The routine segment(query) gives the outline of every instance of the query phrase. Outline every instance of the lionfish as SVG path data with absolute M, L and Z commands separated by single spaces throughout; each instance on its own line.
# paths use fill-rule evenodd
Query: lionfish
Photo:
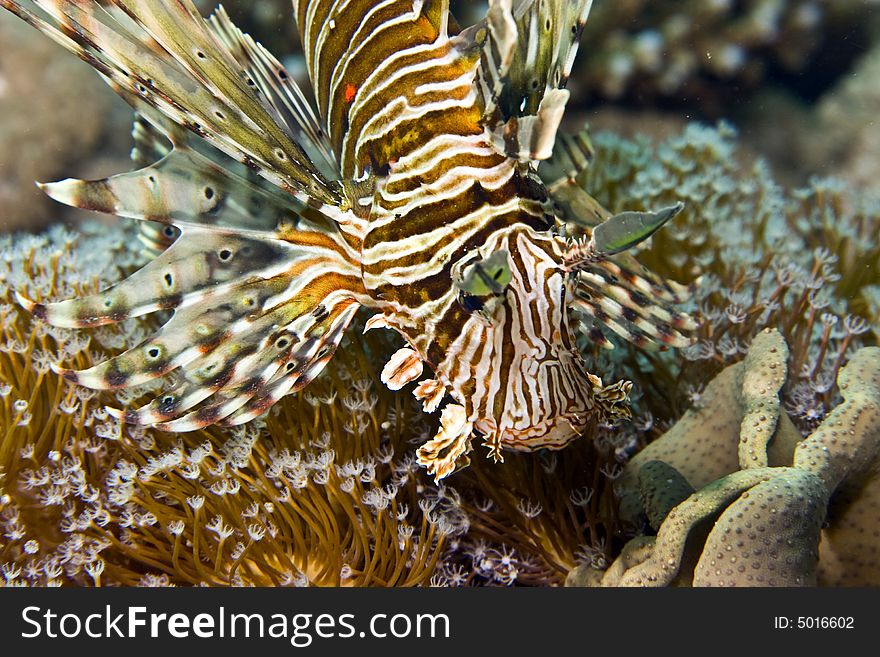
M 417 450 L 418 461 L 437 480 L 466 465 L 477 435 L 497 462 L 503 450 L 559 449 L 597 424 L 629 417 L 627 380 L 608 385 L 587 370 L 576 342 L 577 330 L 608 347 L 601 325 L 638 345 L 686 346 L 695 320 L 673 308 L 688 291 L 614 255 L 647 238 L 680 208 L 610 216 L 576 183 L 591 154 L 586 139 L 557 133 L 569 94 L 566 85 L 591 0 L 491 0 L 484 20 L 462 30 L 449 12 L 449 0 L 293 0 L 317 112 L 277 58 L 236 27 L 221 6 L 205 20 L 190 0 L 0 0 L 3 6 L 90 64 L 136 111 L 134 159 L 141 169 L 96 181 L 66 180 L 41 186 L 50 197 L 65 204 L 143 221 L 155 258 L 130 277 L 93 296 L 45 304 L 18 298 L 37 317 L 59 327 L 93 327 L 169 309 L 171 318 L 143 344 L 84 371 L 59 370 L 71 382 L 100 390 L 135 386 L 176 371 L 180 376 L 162 394 L 140 409 L 112 412 L 123 421 L 177 432 L 248 422 L 314 379 L 328 362 L 360 307 L 373 311 L 363 329 L 392 328 L 407 341 L 382 369 L 381 380 L 394 391 L 420 378 L 426 364 L 434 374 L 417 383 L 413 392 L 429 414 L 442 407 L 438 432 Z

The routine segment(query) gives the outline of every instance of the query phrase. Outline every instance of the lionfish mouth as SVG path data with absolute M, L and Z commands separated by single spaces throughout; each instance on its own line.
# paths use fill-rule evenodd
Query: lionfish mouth
M 499 428 L 494 420 L 482 420 L 475 423 L 475 428 L 485 436 L 490 437 L 486 442 L 490 444 L 498 442 L 507 450 L 526 452 L 542 449 L 558 450 L 563 448 L 582 435 L 589 425 L 589 413 L 582 414 L 562 415 L 550 418 L 542 422 L 533 424 L 524 429 L 518 429 L 511 427 Z

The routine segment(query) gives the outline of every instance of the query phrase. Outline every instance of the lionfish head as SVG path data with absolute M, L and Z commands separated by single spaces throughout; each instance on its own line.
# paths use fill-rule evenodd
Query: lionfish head
M 506 232 L 497 233 L 488 243 L 468 254 L 453 267 L 453 277 L 459 292 L 459 302 L 473 314 L 468 329 L 478 334 L 466 342 L 482 346 L 470 355 L 471 377 L 462 383 L 475 389 L 459 396 L 470 401 L 469 415 L 474 418 L 474 427 L 485 436 L 487 445 L 499 459 L 501 448 L 525 451 L 543 447 L 557 450 L 579 436 L 596 417 L 597 391 L 602 391 L 601 380 L 588 373 L 576 343 L 570 309 L 578 274 L 569 270 L 564 261 L 566 242 L 558 236 L 519 225 Z

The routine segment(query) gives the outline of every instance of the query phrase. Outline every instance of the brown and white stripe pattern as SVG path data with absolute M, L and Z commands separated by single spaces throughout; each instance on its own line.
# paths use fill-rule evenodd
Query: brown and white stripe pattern
M 383 312 L 382 325 L 397 329 L 436 376 L 425 402 L 436 407 L 437 389 L 444 389 L 463 411 L 445 414 L 438 449 L 422 448 L 419 459 L 439 478 L 465 462 L 471 435 L 454 436 L 449 426 L 481 432 L 496 459 L 502 447 L 524 450 L 562 447 L 594 420 L 594 389 L 601 389 L 601 381 L 588 375 L 575 346 L 567 311 L 577 277 L 562 266 L 565 241 L 553 233 L 554 217 L 546 215 L 547 194 L 529 167 L 499 149 L 486 118 L 488 90 L 501 82 L 495 70 L 480 76 L 479 65 L 508 57 L 491 44 L 485 51 L 446 34 L 444 3 L 402 1 L 364 2 L 338 0 L 334 2 L 299 2 L 297 8 L 313 85 L 345 177 L 357 179 L 370 174 L 376 179 L 362 251 L 363 283 Z M 465 259 L 502 250 L 508 253 L 513 278 L 494 314 L 489 319 L 463 308 L 453 281 L 453 266 Z M 387 377 L 395 388 L 421 373 L 421 368 L 392 368 Z M 400 362 L 411 354 L 398 352 Z
M 15 0 L 0 3 L 93 65 L 142 115 L 140 159 L 152 152 L 162 160 L 130 173 L 92 182 L 69 180 L 44 186 L 53 198 L 72 205 L 157 223 L 148 240 L 158 246 L 162 234 L 174 242 L 139 273 L 96 296 L 44 305 L 21 299 L 41 319 L 67 327 L 94 326 L 164 309 L 175 311 L 171 319 L 146 343 L 85 372 L 63 372 L 70 380 L 99 389 L 135 385 L 177 370 L 181 382 L 145 407 L 117 413 L 123 420 L 181 432 L 214 423 L 246 423 L 313 379 L 332 355 L 358 307 L 374 310 L 366 327 L 398 330 L 408 343 L 385 366 L 381 379 L 396 390 L 433 369 L 413 390 L 428 412 L 441 410 L 441 430 L 419 450 L 419 460 L 438 480 L 467 463 L 473 437 L 482 436 L 491 457 L 501 461 L 501 449 L 560 448 L 597 422 L 626 417 L 627 382 L 607 386 L 587 371 L 575 346 L 573 309 L 578 309 L 636 343 L 684 344 L 691 320 L 671 309 L 673 287 L 636 275 L 601 257 L 572 265 L 573 246 L 558 233 L 551 194 L 536 172 L 536 160 L 548 157 L 567 96 L 564 87 L 590 0 L 492 0 L 486 20 L 458 34 L 450 34 L 447 0 L 293 0 L 321 124 L 279 62 L 233 25 L 222 10 L 205 22 L 189 0 L 35 1 L 46 17 Z M 500 257 L 503 282 L 479 299 L 462 297 L 461 272 Z M 157 133 L 171 141 L 171 149 L 155 149 Z

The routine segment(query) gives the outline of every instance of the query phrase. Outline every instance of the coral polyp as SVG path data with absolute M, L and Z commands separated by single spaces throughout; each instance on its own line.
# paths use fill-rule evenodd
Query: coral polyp
M 448 538 L 462 530 L 454 516 L 442 511 L 446 491 L 423 489 L 406 440 L 426 429 L 414 401 L 400 403 L 378 385 L 370 360 L 386 348 L 369 335 L 359 349 L 346 349 L 309 393 L 291 398 L 263 422 L 225 432 L 215 429 L 180 436 L 119 423 L 103 409 L 105 404 L 134 402 L 149 390 L 121 391 L 115 397 L 68 384 L 51 372 L 53 366 L 87 365 L 139 341 L 151 326 L 138 320 L 81 334 L 52 328 L 17 311 L 6 299 L 3 316 L 5 345 L 2 355 L 2 496 L 0 502 L 4 539 L 0 559 L 19 575 L 12 580 L 42 585 L 72 582 L 83 584 L 302 584 L 413 585 L 427 582 Z M 124 267 L 130 231 L 79 237 L 58 230 L 51 238 L 17 241 L 6 245 L 6 283 L 28 277 L 27 288 L 34 296 L 66 294 L 69 285 L 81 293 L 94 288 L 114 261 Z M 105 261 L 79 257 L 70 248 L 79 242 L 106 254 Z

